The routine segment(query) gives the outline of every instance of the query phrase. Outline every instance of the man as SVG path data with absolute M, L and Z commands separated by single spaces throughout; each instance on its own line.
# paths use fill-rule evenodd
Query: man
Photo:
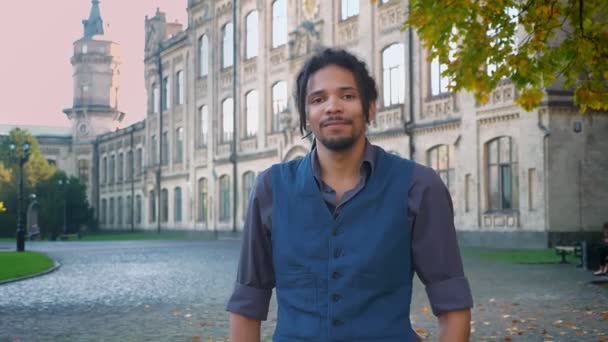
M 260 174 L 250 200 L 236 285 L 227 307 L 230 312 L 230 338 L 231 342 L 260 341 L 260 321 L 266 319 L 272 290 L 276 285 L 278 312 L 274 341 L 377 341 L 390 342 L 419 340 L 409 321 L 413 271 L 424 283 L 434 313 L 439 319 L 441 341 L 466 341 L 469 337 L 472 299 L 468 283 L 464 275 L 455 233 L 450 195 L 441 180 L 433 170 L 390 154 L 368 142 L 365 135 L 366 124 L 376 116 L 377 87 L 363 63 L 346 51 L 327 49 L 309 60 L 297 76 L 296 99 L 302 133 L 309 126 L 316 140 L 316 147 L 303 159 L 275 165 Z

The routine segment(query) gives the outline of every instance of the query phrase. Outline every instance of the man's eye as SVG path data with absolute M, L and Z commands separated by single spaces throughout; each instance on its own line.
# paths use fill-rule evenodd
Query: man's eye
M 314 104 L 321 103 L 323 99 L 321 97 L 317 97 L 312 99 L 311 99 L 310 103 Z
M 357 97 L 353 94 L 344 94 L 343 97 L 344 99 L 349 100 L 355 99 Z

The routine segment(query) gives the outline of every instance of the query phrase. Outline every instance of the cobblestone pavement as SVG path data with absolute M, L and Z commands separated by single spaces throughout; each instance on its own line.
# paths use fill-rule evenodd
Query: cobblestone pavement
M 217 241 L 45 242 L 28 243 L 27 249 L 45 252 L 63 264 L 59 270 L 45 276 L 0 286 L 0 341 L 190 341 L 226 338 L 228 326 L 224 307 L 232 289 L 240 242 L 235 240 Z M 506 265 L 465 258 L 465 268 L 473 289 L 476 305 L 473 314 L 473 341 L 608 341 L 608 291 L 588 282 L 594 279 L 588 273 L 571 265 L 546 264 L 542 265 Z M 428 302 L 423 287 L 416 281 L 411 309 L 414 326 L 430 340 L 436 340 L 436 320 L 428 310 Z M 264 340 L 270 339 L 277 318 L 274 301 L 269 319 L 263 326 Z M 12 243 L 0 243 L 0 250 L 14 248 Z

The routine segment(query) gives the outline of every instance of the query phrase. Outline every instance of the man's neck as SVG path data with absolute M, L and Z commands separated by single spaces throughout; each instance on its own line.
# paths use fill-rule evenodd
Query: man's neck
M 328 149 L 321 143 L 317 144 L 317 155 L 320 167 L 321 176 L 324 181 L 329 181 L 341 179 L 345 181 L 356 179 L 358 180 L 360 176 L 360 168 L 364 156 L 366 144 L 366 139 L 359 139 L 350 149 L 342 151 L 335 151 Z

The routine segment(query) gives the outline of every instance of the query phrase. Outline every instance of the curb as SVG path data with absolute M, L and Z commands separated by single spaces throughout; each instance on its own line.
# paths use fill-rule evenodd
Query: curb
M 0 286 L 6 284 L 20 281 L 32 278 L 38 277 L 51 273 L 55 271 L 61 267 L 61 265 L 57 260 L 53 259 L 52 259 L 54 264 L 53 267 L 38 273 L 25 276 L 16 278 L 13 278 L 5 280 L 0 281 Z

